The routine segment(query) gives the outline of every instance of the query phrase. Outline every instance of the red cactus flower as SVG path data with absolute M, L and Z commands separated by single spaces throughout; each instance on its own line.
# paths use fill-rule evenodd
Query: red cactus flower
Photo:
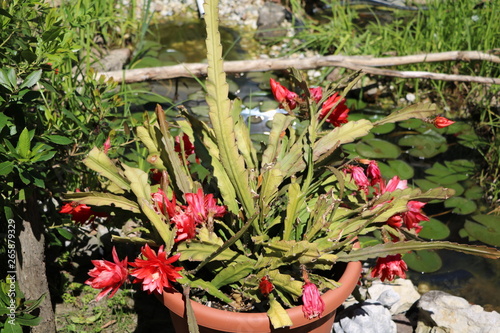
M 408 269 L 406 264 L 402 259 L 401 254 L 395 255 L 390 255 L 384 258 L 377 258 L 376 264 L 371 273 L 372 278 L 379 277 L 383 282 L 386 278 L 390 281 L 394 280 L 395 277 L 398 276 L 402 278 L 407 278 L 405 273 Z
M 433 121 L 433 123 L 435 127 L 440 129 L 451 125 L 455 122 L 444 117 L 438 116 Z
M 170 220 L 171 222 L 175 224 L 177 230 L 176 235 L 175 242 L 179 242 L 187 239 L 191 239 L 195 237 L 196 233 L 196 224 L 195 220 L 191 214 L 187 214 L 183 210 L 174 215 Z
M 305 318 L 312 319 L 321 316 L 325 308 L 325 304 L 321 296 L 317 286 L 313 282 L 308 281 L 303 285 L 302 300 L 303 304 L 302 308 Z
M 349 173 L 357 186 L 361 189 L 367 189 L 367 188 L 370 184 L 366 175 L 363 168 L 362 167 L 349 165 L 344 171 L 346 174 Z
M 153 201 L 158 212 L 170 218 L 172 218 L 177 212 L 176 199 L 174 195 L 170 201 L 162 189 L 158 189 L 158 191 L 154 193 L 151 194 L 152 198 Z
M 187 203 L 188 203 L 187 210 L 190 214 L 192 214 L 196 223 L 201 224 L 205 222 L 209 219 L 215 217 L 222 217 L 226 212 L 226 206 L 218 206 L 216 199 L 213 198 L 213 194 L 209 194 L 205 195 L 204 194 L 202 189 L 198 189 L 197 193 L 186 193 L 185 195 Z
M 177 261 L 180 256 L 180 253 L 173 256 L 167 259 L 167 254 L 163 249 L 162 245 L 158 250 L 158 254 L 146 244 L 141 250 L 142 255 L 145 259 L 138 258 L 132 263 L 129 264 L 135 268 L 131 271 L 131 275 L 135 277 L 134 283 L 142 283 L 143 290 L 149 293 L 153 292 L 162 293 L 164 288 L 170 289 L 173 287 L 172 283 L 182 276 L 177 272 L 183 269 L 180 267 L 175 267 L 171 265 L 173 262 Z
M 111 140 L 109 136 L 108 137 L 103 145 L 103 150 L 106 155 L 111 147 Z
M 112 297 L 128 278 L 128 272 L 127 265 L 128 267 L 127 257 L 122 261 L 119 260 L 115 247 L 112 248 L 112 254 L 114 263 L 106 260 L 91 260 L 95 267 L 88 272 L 89 276 L 92 276 L 84 283 L 94 288 L 103 290 L 96 296 L 96 301 L 98 301 L 109 293 L 110 293 L 109 297 Z
M 259 285 L 259 289 L 263 296 L 266 297 L 269 295 L 274 288 L 273 284 L 268 280 L 267 276 L 265 276 L 261 278 Z
M 323 92 L 321 87 L 315 87 L 313 88 L 309 88 L 310 96 L 316 103 L 319 103 L 322 98 L 322 96 Z
M 177 136 L 175 137 L 175 141 L 174 150 L 178 153 L 184 152 L 184 155 L 187 159 L 190 155 L 195 154 L 195 147 L 193 143 L 191 142 L 189 137 L 186 133 L 181 136 Z M 200 158 L 196 157 L 196 163 L 199 163 L 199 159 Z M 182 146 L 181 144 L 181 140 L 182 138 Z
M 402 180 L 397 176 L 395 176 L 386 183 L 382 178 L 379 182 L 380 188 L 380 194 L 382 194 L 388 192 L 392 192 L 396 190 L 397 189 L 406 189 L 407 187 L 407 180 Z
M 280 107 L 286 109 L 293 110 L 297 106 L 297 102 L 299 98 L 297 94 L 289 90 L 283 86 L 278 82 L 271 78 L 270 81 L 271 90 L 276 100 L 280 103 Z
M 338 93 L 335 93 L 327 99 L 323 104 L 319 114 L 320 119 L 327 117 L 326 122 L 330 122 L 333 126 L 337 127 L 344 123 L 347 123 L 348 114 L 350 110 L 349 110 L 345 104 L 345 99 L 341 96 L 338 95 Z M 332 111 L 332 109 L 335 105 L 335 107 Z
M 372 186 L 378 183 L 379 183 L 382 178 L 380 170 L 376 161 L 372 160 L 370 160 L 366 172 L 367 176 L 370 180 L 370 183 Z
M 422 221 L 429 221 L 429 217 L 423 214 L 421 208 L 426 204 L 418 201 L 408 201 L 407 205 L 408 211 L 403 213 L 402 212 L 402 217 L 407 228 L 410 229 L 414 229 L 417 233 L 421 231 L 422 227 L 418 224 Z
M 402 214 L 397 214 L 395 215 L 394 215 L 387 220 L 387 224 L 395 228 L 399 228 L 401 227 L 403 223 L 403 219 L 401 215 Z
M 99 212 L 95 212 L 88 206 L 84 204 L 80 204 L 76 202 L 65 203 L 58 213 L 69 214 L 72 216 L 73 221 L 79 224 L 89 224 L 93 222 L 96 217 L 106 217 L 107 214 Z

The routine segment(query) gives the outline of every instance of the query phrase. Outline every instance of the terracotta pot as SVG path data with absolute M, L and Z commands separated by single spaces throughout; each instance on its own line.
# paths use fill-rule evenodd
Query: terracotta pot
M 266 313 L 248 313 L 230 312 L 209 307 L 193 301 L 191 303 L 196 316 L 200 332 L 202 333 L 231 332 L 239 333 L 246 332 L 303 332 L 330 333 L 332 329 L 336 310 L 346 299 L 354 289 L 359 279 L 361 271 L 361 262 L 352 262 L 348 264 L 340 278 L 333 277 L 342 284 L 339 288 L 327 292 L 321 296 L 325 302 L 325 310 L 322 317 L 311 320 L 305 318 L 302 311 L 302 306 L 297 306 L 287 310 L 293 323 L 292 327 L 277 329 L 272 329 L 270 322 Z M 164 292 L 162 300 L 160 294 L 158 297 L 169 310 L 176 333 L 188 333 L 187 322 L 184 317 L 185 301 L 181 293 L 177 292 L 172 293 Z

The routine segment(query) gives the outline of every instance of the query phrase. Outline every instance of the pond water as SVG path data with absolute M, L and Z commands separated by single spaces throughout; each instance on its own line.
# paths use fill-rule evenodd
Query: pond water
M 358 143 L 345 146 L 348 153 L 379 160 L 384 176 L 391 177 L 396 174 L 425 190 L 432 187 L 442 186 L 454 188 L 457 192 L 456 198 L 440 204 L 428 204 L 424 210 L 433 219 L 425 224 L 421 236 L 428 239 L 443 239 L 456 242 L 500 246 L 500 219 L 486 214 L 488 210 L 482 199 L 482 190 L 471 177 L 478 170 L 474 158 L 478 156 L 473 143 L 476 138 L 472 127 L 466 122 L 458 123 L 448 129 L 439 130 L 431 129 L 421 121 L 409 121 L 397 126 L 391 124 L 377 129 Z M 408 276 L 422 292 L 429 289 L 438 289 L 466 298 L 469 302 L 482 305 L 489 309 L 500 310 L 500 264 L 498 260 L 491 260 L 449 251 L 436 251 L 407 255 L 405 259 L 411 268 Z M 161 32 L 160 37 L 156 37 L 157 44 L 151 59 L 145 58 L 144 66 L 150 66 L 151 62 L 164 65 L 180 62 L 204 62 L 203 26 L 195 23 L 186 23 L 186 26 L 175 24 L 156 28 L 156 32 Z M 198 81 L 194 79 L 181 78 L 177 79 L 137 84 L 135 86 L 168 99 L 164 106 L 181 104 L 203 119 L 207 118 L 208 108 L 204 100 L 204 94 Z M 276 109 L 277 105 L 271 94 L 268 82 L 273 73 L 243 73 L 229 77 L 231 98 L 238 97 L 248 109 L 258 108 L 262 112 Z M 222 29 L 228 60 L 245 59 L 245 53 L 239 42 L 239 36 L 231 29 Z M 372 105 L 365 105 L 363 109 L 357 109 L 349 119 L 361 118 L 376 119 L 389 112 Z M 265 116 L 251 118 L 255 132 L 264 132 L 268 124 Z M 147 110 L 152 110 L 157 102 L 153 100 L 141 106 Z

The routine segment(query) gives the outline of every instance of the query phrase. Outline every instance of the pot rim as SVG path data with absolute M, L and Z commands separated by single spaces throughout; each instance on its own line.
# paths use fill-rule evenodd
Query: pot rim
M 362 268 L 361 261 L 355 262 L 348 262 L 344 272 L 338 281 L 342 286 L 328 291 L 321 296 L 325 303 L 325 309 L 321 318 L 315 318 L 310 320 L 304 317 L 301 305 L 290 308 L 286 310 L 292 320 L 293 324 L 290 328 L 298 327 L 310 324 L 327 316 L 334 311 L 347 299 L 354 289 L 359 279 Z M 256 313 L 234 312 L 230 312 L 206 306 L 195 301 L 191 301 L 192 307 L 195 313 L 199 325 L 212 329 L 222 331 L 227 330 L 228 327 L 248 327 L 250 322 L 252 326 L 267 326 L 270 332 L 271 325 L 266 312 Z M 177 291 L 171 292 L 164 291 L 163 296 L 157 295 L 160 300 L 163 298 L 163 303 L 172 312 L 180 317 L 184 317 L 185 307 L 183 294 Z M 215 318 L 223 318 L 220 321 Z M 228 319 L 230 313 L 230 324 Z

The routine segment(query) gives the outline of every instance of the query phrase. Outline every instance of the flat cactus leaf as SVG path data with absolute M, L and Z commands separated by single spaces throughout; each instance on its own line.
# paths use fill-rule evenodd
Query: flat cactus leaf
M 231 283 L 239 281 L 249 275 L 254 269 L 255 261 L 251 260 L 246 261 L 248 262 L 241 262 L 228 266 L 223 269 L 212 279 L 211 283 L 217 288 L 227 285 Z
M 320 158 L 324 158 L 332 153 L 338 146 L 340 144 L 348 143 L 353 141 L 368 134 L 373 127 L 373 124 L 369 120 L 361 119 L 361 120 L 349 122 L 339 127 L 337 127 L 315 142 L 313 153 L 314 154 L 313 158 L 315 162 Z
M 204 4 L 207 35 L 206 41 L 208 66 L 207 73 L 208 79 L 206 84 L 207 92 L 207 103 L 210 109 L 209 116 L 220 152 L 220 160 L 229 178 L 234 186 L 237 196 L 241 203 L 246 217 L 253 216 L 255 211 L 254 204 L 249 183 L 249 175 L 246 168 L 244 158 L 240 154 L 236 143 L 235 128 L 235 123 L 232 117 L 231 105 L 228 96 L 228 86 L 225 73 L 223 69 L 222 48 L 218 26 L 217 0 L 209 3 Z
M 72 200 L 77 202 L 83 204 L 98 206 L 107 206 L 116 207 L 133 212 L 134 213 L 139 213 L 140 211 L 139 205 L 135 202 L 128 199 L 122 196 L 112 194 L 108 193 L 94 192 L 76 192 L 74 193 L 68 193 L 64 194 L 64 199 Z
M 177 280 L 180 284 L 186 284 L 193 288 L 201 289 L 207 292 L 211 295 L 215 297 L 228 304 L 234 303 L 234 300 L 222 292 L 216 287 L 211 283 L 198 278 L 198 279 L 182 277 Z
M 300 297 L 302 294 L 302 287 L 303 283 L 294 279 L 294 278 L 287 274 L 283 274 L 278 271 L 280 270 L 271 270 L 268 274 L 270 280 L 276 288 L 280 289 L 291 295 L 293 295 L 296 297 Z
M 269 135 L 268 142 L 267 146 L 262 156 L 262 166 L 269 164 L 275 163 L 278 155 L 279 149 L 280 144 L 281 146 L 281 135 L 291 124 L 295 118 L 295 117 L 285 115 L 280 113 L 276 113 L 273 118 L 273 125 L 271 131 Z
M 269 308 L 267 312 L 269 318 L 274 329 L 291 326 L 294 325 L 288 314 L 281 304 L 273 298 L 269 303 Z
M 96 147 L 94 147 L 89 153 L 87 157 L 82 162 L 89 168 L 97 172 L 104 177 L 108 179 L 120 188 L 126 190 L 130 190 L 130 184 L 123 176 L 120 171 L 107 155 Z
M 451 250 L 493 259 L 500 259 L 500 250 L 485 246 L 468 245 L 442 241 L 427 242 L 415 241 L 411 241 L 391 242 L 351 251 L 350 253 L 342 252 L 338 254 L 338 261 L 360 261 L 380 257 L 384 257 L 388 255 L 401 254 L 409 251 L 424 250 L 435 250 L 442 249 Z
M 430 103 L 419 103 L 404 108 L 392 113 L 386 117 L 374 123 L 375 126 L 384 125 L 382 124 L 398 122 L 413 118 L 421 119 L 425 119 L 433 116 L 437 114 L 438 110 L 436 104 Z

